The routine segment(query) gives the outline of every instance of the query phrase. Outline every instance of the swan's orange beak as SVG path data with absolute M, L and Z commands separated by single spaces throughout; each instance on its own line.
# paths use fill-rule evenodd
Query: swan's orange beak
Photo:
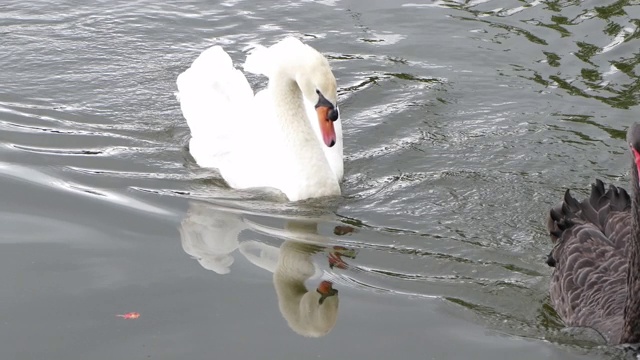
M 322 134 L 324 143 L 329 147 L 335 146 L 336 138 L 336 134 L 334 128 L 333 121 L 329 117 L 330 108 L 326 106 L 317 106 L 316 109 L 317 114 L 321 132 Z

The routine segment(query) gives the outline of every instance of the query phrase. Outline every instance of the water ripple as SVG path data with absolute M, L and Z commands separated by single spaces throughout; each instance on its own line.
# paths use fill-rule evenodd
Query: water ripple
M 506 334 L 572 344 L 556 333 L 561 325 L 548 308 L 544 256 L 550 250 L 543 218 L 567 187 L 584 191 L 596 175 L 620 185 L 626 181 L 625 130 L 638 116 L 638 5 L 631 1 L 580 2 L 576 1 L 464 1 L 442 0 L 418 3 L 320 1 L 284 2 L 276 4 L 231 0 L 219 4 L 128 2 L 86 4 L 8 3 L 0 14 L 0 33 L 3 37 L 0 82 L 0 177 L 69 196 L 68 201 L 85 201 L 185 223 L 193 215 L 203 228 L 215 225 L 212 213 L 228 213 L 241 218 L 252 243 L 276 248 L 293 240 L 331 251 L 335 245 L 358 252 L 345 269 L 327 268 L 325 252 L 314 254 L 323 263 L 322 275 L 342 286 L 368 293 L 441 300 L 475 314 L 487 328 Z M 203 49 L 215 44 L 224 45 L 236 63 L 242 61 L 248 48 L 257 43 L 269 44 L 294 34 L 327 54 L 339 84 L 339 100 L 344 123 L 346 164 L 342 198 L 283 204 L 276 194 L 230 190 L 215 171 L 197 168 L 186 149 L 189 133 L 174 97 L 175 79 Z M 319 233 L 300 239 L 286 230 L 290 221 L 316 221 Z M 237 270 L 251 268 L 250 260 L 233 264 Z M 249 77 L 253 86 L 264 86 L 265 78 Z M 233 279 L 243 283 L 249 275 L 239 271 Z M 50 228 L 60 230 L 68 223 L 52 221 Z M 16 220 L 0 209 L 2 219 Z M 240 249 L 229 256 L 244 257 Z M 354 229 L 343 234 L 337 228 Z

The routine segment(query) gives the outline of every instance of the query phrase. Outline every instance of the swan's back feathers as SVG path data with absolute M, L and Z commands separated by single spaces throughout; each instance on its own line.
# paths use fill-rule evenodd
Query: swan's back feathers
M 550 286 L 550 297 L 555 309 L 568 326 L 587 326 L 596 329 L 611 343 L 617 343 L 620 339 L 623 322 L 624 303 L 626 298 L 627 246 L 630 239 L 631 219 L 630 215 L 631 199 L 624 189 L 612 186 L 605 192 L 604 184 L 599 180 L 593 185 L 590 197 L 580 202 L 573 198 L 568 190 L 562 203 L 551 210 L 548 225 L 551 238 L 555 245 L 548 259 L 548 264 L 555 267 Z
M 322 61 L 328 66 L 325 58 L 316 50 L 293 37 L 288 37 L 268 47 L 260 45 L 255 46 L 253 50 L 248 55 L 243 66 L 244 70 L 256 74 L 266 76 L 270 78 L 274 75 L 278 68 L 281 68 L 283 64 L 294 61 L 298 63 L 302 61 L 310 63 L 316 61 Z
M 243 69 L 248 72 L 259 75 L 263 75 L 269 77 L 276 65 L 273 59 L 272 53 L 269 48 L 261 45 L 256 45 L 247 56 L 244 64 L 243 65 Z
M 178 94 L 182 112 L 191 131 L 190 151 L 200 166 L 209 167 L 218 167 L 217 160 L 221 155 L 226 153 L 233 148 L 231 135 L 235 133 L 235 129 L 243 128 L 240 121 L 246 117 L 238 112 L 248 108 L 253 100 L 253 92 L 243 73 L 235 68 L 229 55 L 219 46 L 214 46 L 201 53 L 189 68 L 178 76 L 177 80 Z

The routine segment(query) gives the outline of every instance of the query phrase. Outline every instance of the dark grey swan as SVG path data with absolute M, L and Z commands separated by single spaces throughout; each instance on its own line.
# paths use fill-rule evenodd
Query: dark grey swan
M 548 225 L 552 241 L 555 245 L 549 256 L 547 263 L 555 267 L 550 284 L 550 298 L 555 309 L 566 324 L 573 327 L 581 326 L 594 328 L 604 336 L 609 344 L 640 343 L 640 209 L 638 204 L 640 200 L 639 172 L 640 168 L 640 124 L 635 124 L 627 131 L 627 140 L 633 163 L 631 170 L 631 197 L 624 189 L 610 185 L 606 192 L 603 182 L 598 180 L 593 184 L 590 197 L 580 202 L 573 198 L 567 189 L 562 203 L 551 210 Z

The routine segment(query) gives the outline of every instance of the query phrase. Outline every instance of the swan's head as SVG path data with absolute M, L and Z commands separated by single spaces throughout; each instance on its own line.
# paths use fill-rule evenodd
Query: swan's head
M 640 176 L 640 123 L 634 123 L 629 129 L 627 133 L 627 142 L 629 143 L 630 149 L 636 165 L 636 171 Z
M 310 102 L 314 104 L 316 111 L 323 139 L 326 146 L 331 147 L 336 143 L 336 136 L 333 123 L 339 119 L 339 112 L 337 102 L 337 86 L 335 78 L 326 59 L 320 54 L 316 52 L 317 55 L 314 60 L 308 63 L 305 70 L 300 72 L 297 81 L 302 91 L 303 96 Z

